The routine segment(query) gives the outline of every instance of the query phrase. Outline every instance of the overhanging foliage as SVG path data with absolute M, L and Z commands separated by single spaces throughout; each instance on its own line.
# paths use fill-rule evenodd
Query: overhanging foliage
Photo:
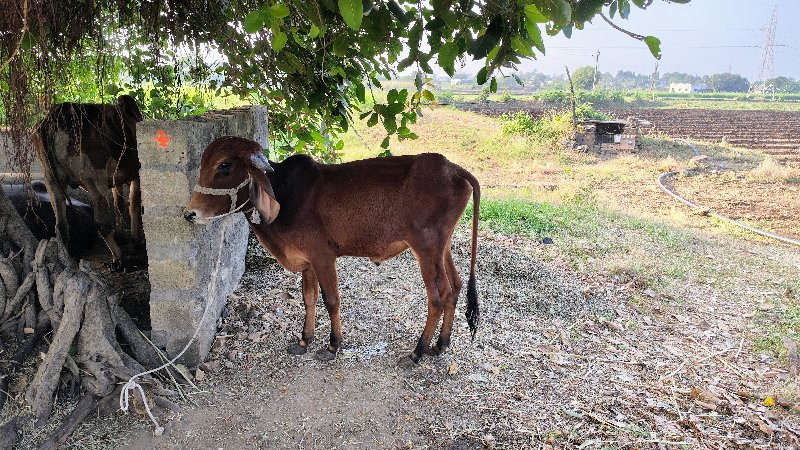
M 7 62 L 0 71 L 0 84 L 3 88 L 2 120 L 14 130 L 17 138 L 55 101 L 67 99 L 100 102 L 122 92 L 133 94 L 151 116 L 179 116 L 202 112 L 210 97 L 228 94 L 271 106 L 274 138 L 282 144 L 280 152 L 311 152 L 332 160 L 343 142 L 330 139 L 349 127 L 356 112 L 372 126 L 382 125 L 388 134 L 382 145 L 387 150 L 392 135 L 401 140 L 415 137 L 410 127 L 422 113 L 421 104 L 435 100 L 429 89 L 434 62 L 452 76 L 457 65 L 471 59 L 485 61 L 476 78 L 496 91 L 497 77 L 512 72 L 522 60 L 540 57 L 545 53 L 545 37 L 562 33 L 567 36 L 601 14 L 609 21 L 628 17 L 634 6 L 645 10 L 654 0 L 434 0 L 428 1 L 386 0 L 152 0 L 120 1 L 0 0 L 3 11 L 0 21 L 0 61 Z M 415 89 L 391 89 L 385 99 L 370 94 L 402 70 L 416 72 Z M 661 54 L 657 38 L 627 33 L 645 43 L 657 58 Z M 14 158 L 23 165 L 30 151 Z M 683 4 L 690 0 L 671 0 Z

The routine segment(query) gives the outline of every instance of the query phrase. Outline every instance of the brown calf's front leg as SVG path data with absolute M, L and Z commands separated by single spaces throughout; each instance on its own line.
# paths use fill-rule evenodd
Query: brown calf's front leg
M 318 300 L 319 288 L 317 277 L 312 268 L 307 268 L 302 273 L 302 292 L 305 309 L 305 319 L 301 337 L 298 343 L 291 344 L 288 348 L 289 353 L 295 355 L 305 354 L 308 346 L 313 340 L 314 336 L 316 315 L 316 305 Z
M 318 351 L 316 357 L 318 360 L 327 361 L 334 359 L 341 345 L 342 335 L 340 308 L 340 297 L 338 289 L 338 278 L 335 265 L 335 258 L 331 259 L 313 266 L 321 288 L 323 300 L 326 308 L 328 312 L 331 324 L 330 342 L 327 348 L 323 348 Z

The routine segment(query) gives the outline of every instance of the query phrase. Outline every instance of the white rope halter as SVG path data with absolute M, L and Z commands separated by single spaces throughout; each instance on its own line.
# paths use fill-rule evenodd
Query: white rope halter
M 253 181 L 251 176 L 248 173 L 248 177 L 241 184 L 234 188 L 222 189 L 205 187 L 198 184 L 194 185 L 194 191 L 197 192 L 208 195 L 226 195 L 230 196 L 231 202 L 230 210 L 226 213 L 206 218 L 204 220 L 210 220 L 227 216 L 238 212 L 243 209 L 248 202 L 246 201 L 237 207 L 236 202 L 239 191 L 243 188 L 247 186 Z M 261 223 L 260 216 L 254 206 L 244 213 L 251 213 L 249 219 L 252 223 L 257 224 Z

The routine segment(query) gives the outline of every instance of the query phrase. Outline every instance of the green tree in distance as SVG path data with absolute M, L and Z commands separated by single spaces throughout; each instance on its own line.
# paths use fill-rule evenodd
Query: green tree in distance
M 718 92 L 746 92 L 749 90 L 750 84 L 747 79 L 737 74 L 729 73 L 721 73 L 717 74 L 714 74 L 709 77 L 708 86 L 711 90 Z
M 591 90 L 593 86 L 595 77 L 595 68 L 592 66 L 583 66 L 574 70 L 571 76 L 575 88 L 581 90 Z M 597 72 L 597 82 L 599 83 L 601 74 Z

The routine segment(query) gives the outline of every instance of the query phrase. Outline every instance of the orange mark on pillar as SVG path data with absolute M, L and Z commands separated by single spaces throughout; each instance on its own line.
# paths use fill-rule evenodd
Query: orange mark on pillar
M 171 135 L 167 134 L 166 135 L 164 130 L 157 130 L 155 137 L 155 139 L 159 144 L 160 147 L 167 147 L 168 144 L 171 139 Z

